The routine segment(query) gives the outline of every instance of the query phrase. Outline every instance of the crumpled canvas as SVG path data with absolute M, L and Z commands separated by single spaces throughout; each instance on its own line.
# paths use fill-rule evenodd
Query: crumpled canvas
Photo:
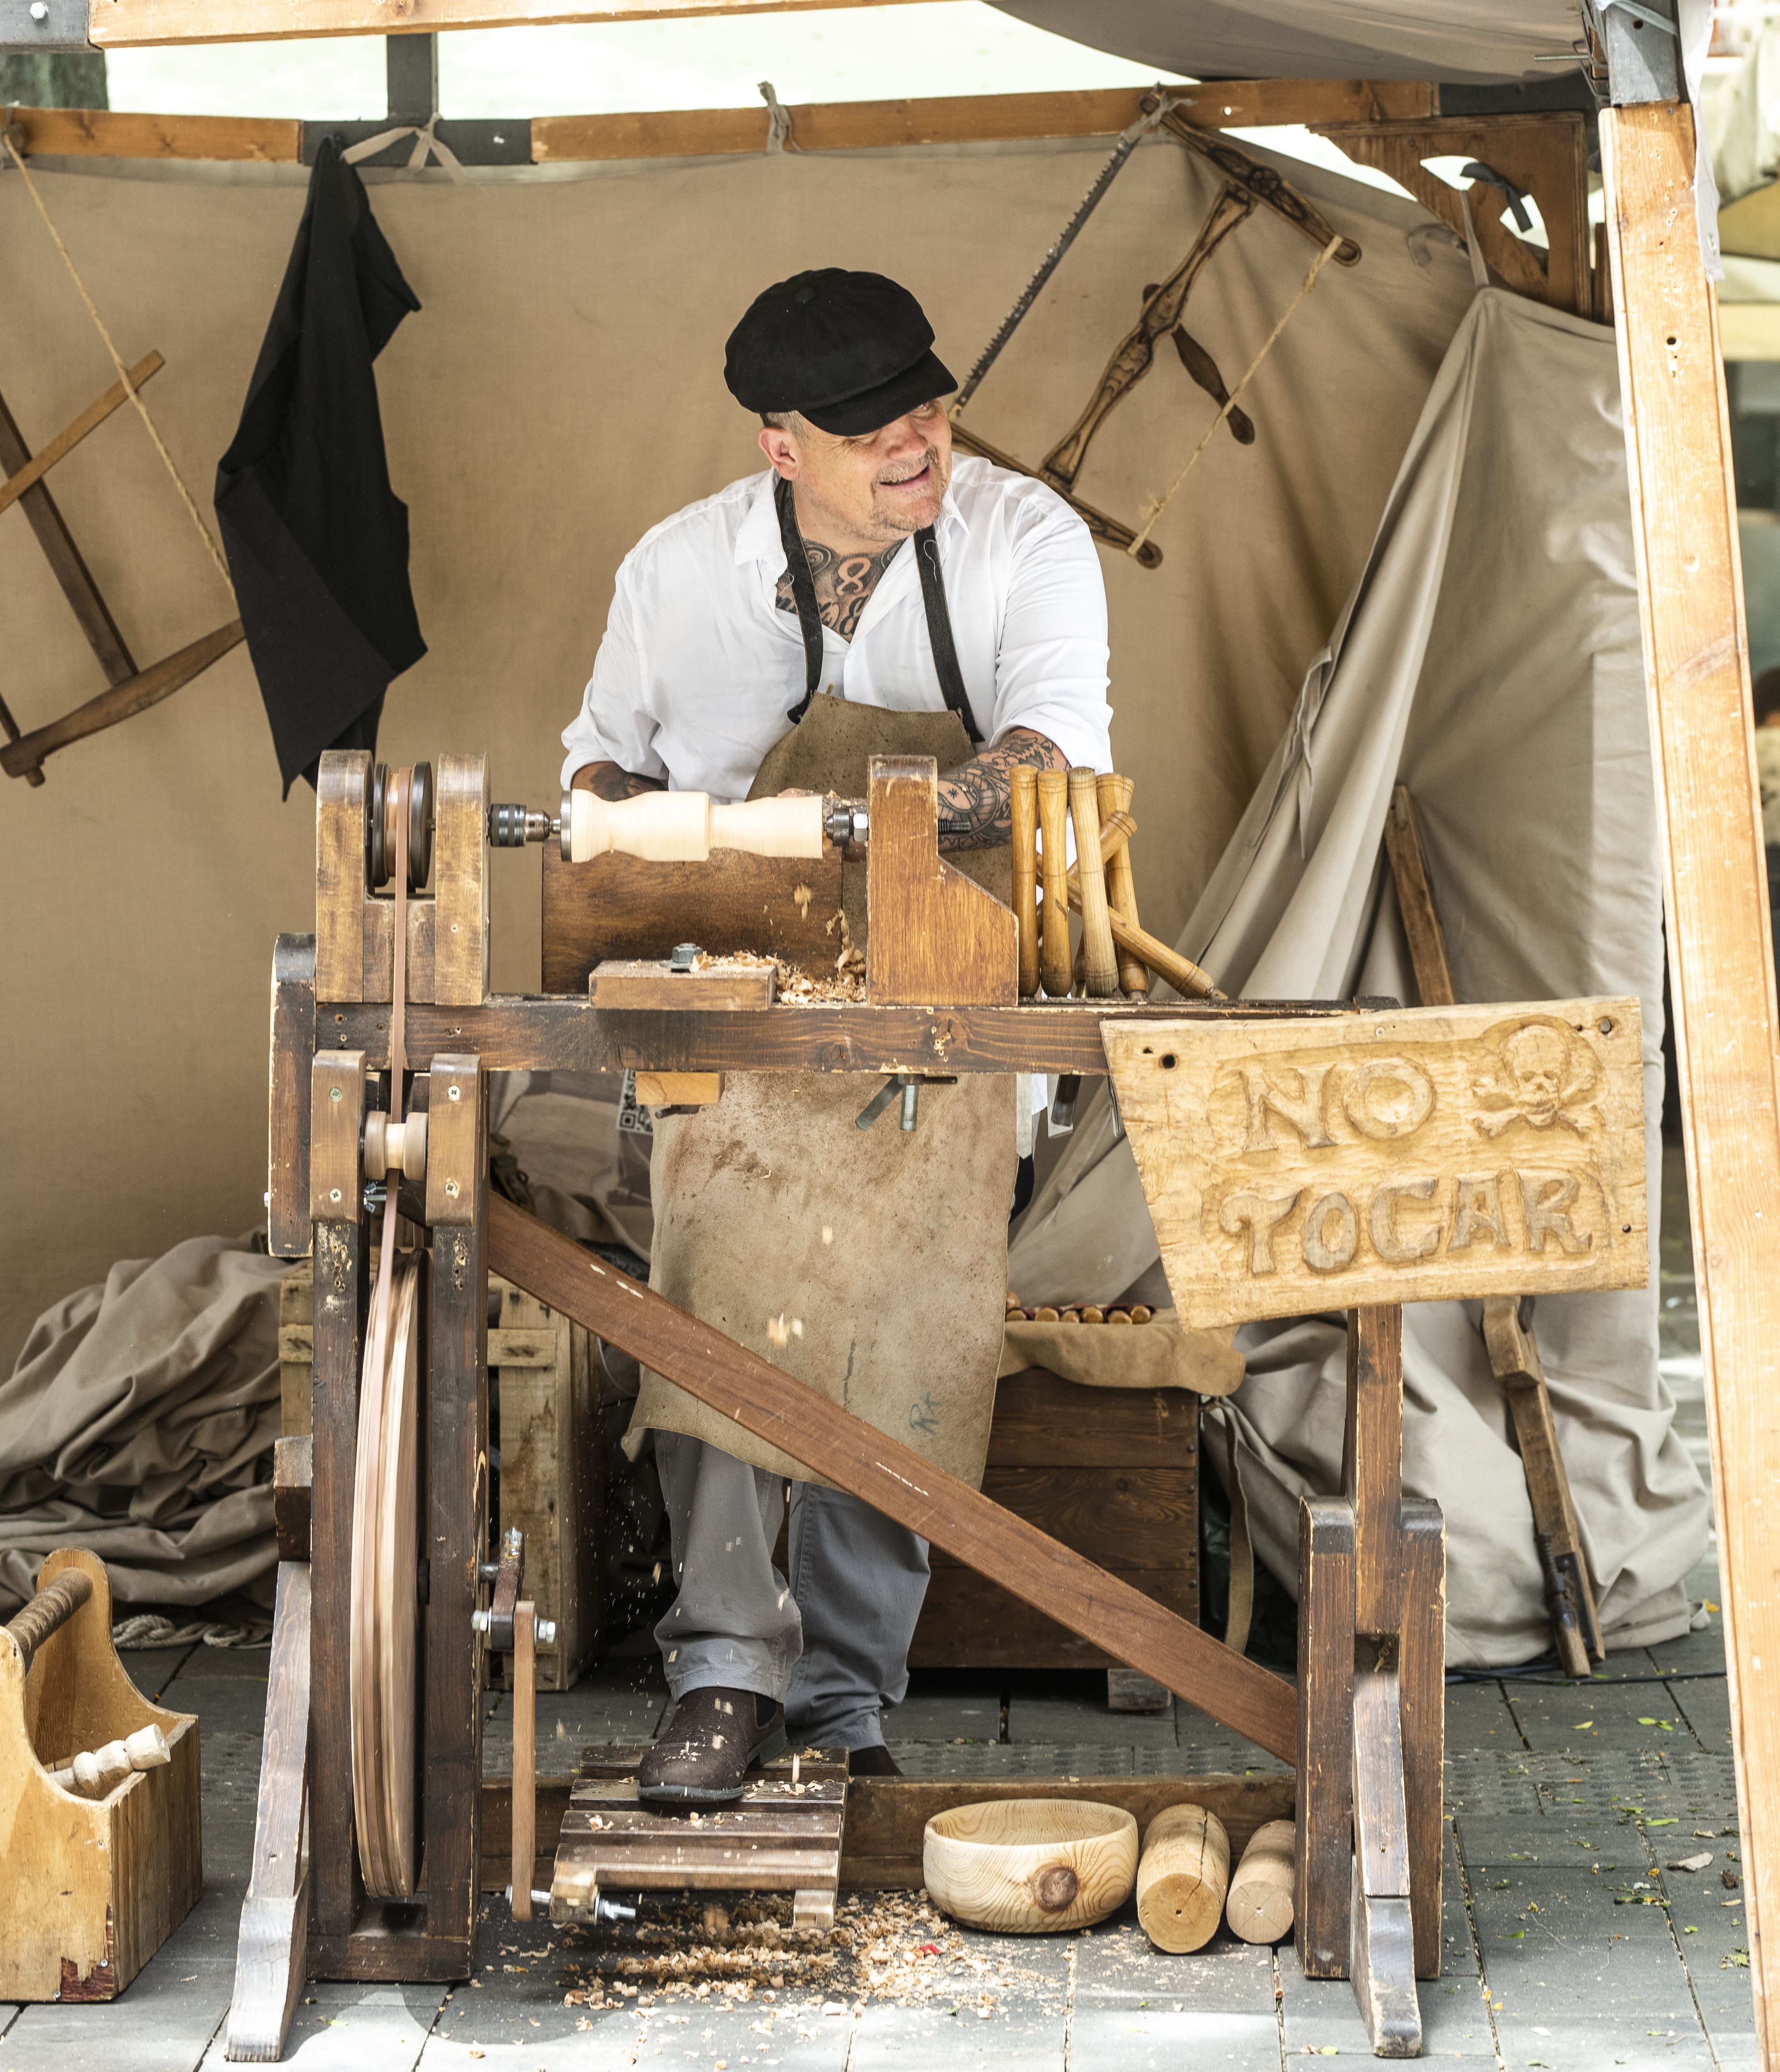
M 1461 1001 L 1634 994 L 1642 1001 L 1651 1204 L 1659 1203 L 1663 948 L 1658 840 L 1614 343 L 1610 331 L 1497 290 L 1477 293 L 1426 401 L 1356 590 L 1305 680 L 1296 714 L 1178 944 L 1232 993 L 1260 997 L 1417 997 L 1380 844 L 1392 787 L 1400 779 L 1415 796 Z M 1710 1508 L 1658 1369 L 1655 1215 L 1650 1286 L 1637 1292 L 1540 1298 L 1534 1319 L 1605 1639 L 1617 1647 L 1674 1637 L 1689 1623 L 1683 1580 L 1704 1551 Z M 1404 1490 L 1442 1504 L 1448 1538 L 1448 1662 L 1499 1667 L 1544 1654 L 1551 1642 L 1523 1473 L 1479 1330 L 1479 1303 L 1412 1305 L 1405 1312 Z M 1248 1371 L 1235 1395 L 1206 1409 L 1208 1454 L 1224 1460 L 1232 1437 L 1256 1551 L 1289 1589 L 1296 1586 L 1298 1498 L 1339 1487 L 1345 1370 L 1344 1327 L 1339 1317 L 1246 1325 L 1237 1334 Z M 1129 1149 L 1104 1092 L 1083 1108 L 1071 1144 L 1032 1202 L 1009 1252 L 1009 1280 L 1026 1301 L 1113 1299 L 1154 1266 L 1157 1251 Z
M 101 1283 L 73 1293 L 39 1317 L 0 1394 L 0 1616 L 8 1615 L 33 1593 L 43 1556 L 60 1545 L 86 1547 L 107 1562 L 115 1601 L 196 1605 L 256 1584 L 275 1567 L 270 1458 L 281 1424 L 277 1338 L 278 1285 L 288 1267 L 235 1240 L 211 1235 L 187 1240 L 157 1260 L 119 1262 Z

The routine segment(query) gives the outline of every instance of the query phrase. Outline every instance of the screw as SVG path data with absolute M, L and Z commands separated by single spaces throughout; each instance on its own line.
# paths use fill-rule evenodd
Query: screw
M 454 1083 L 449 1085 L 447 1088 L 447 1097 L 450 1100 L 455 1101 L 461 1100 L 461 1087 Z
M 47 20 L 49 10 L 45 0 L 33 0 L 29 11 L 32 20 L 39 23 Z
M 473 1632 L 487 1635 L 490 1632 L 491 1626 L 491 1610 L 486 1608 L 479 1608 L 471 1610 L 471 1622 Z
M 536 1643 L 541 1646 L 548 1646 L 554 1644 L 556 1638 L 556 1623 L 553 1621 L 535 1621 L 534 1636 Z
M 342 1198 L 340 1189 L 335 1188 L 330 1191 L 329 1199 L 333 1202 L 339 1202 Z
M 339 1102 L 343 1098 L 343 1089 L 336 1085 L 330 1089 L 330 1100 L 335 1102 Z
M 455 1198 L 459 1192 L 458 1182 L 454 1178 L 448 1178 L 445 1183 L 444 1191 L 448 1198 Z

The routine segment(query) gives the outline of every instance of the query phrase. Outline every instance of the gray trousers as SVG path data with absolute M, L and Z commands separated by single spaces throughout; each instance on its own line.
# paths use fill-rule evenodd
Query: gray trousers
M 906 1653 L 928 1585 L 927 1543 L 853 1497 L 821 1485 L 791 1484 L 787 1580 L 771 1561 L 784 1503 L 783 1478 L 750 1466 L 701 1440 L 657 1429 L 652 1437 L 671 1531 L 678 1597 L 655 1630 L 669 1686 L 676 1700 L 691 1691 L 713 1685 L 754 1692 L 785 1703 L 788 1733 L 803 1743 L 860 1749 L 882 1743 L 882 1709 L 901 1702 L 907 1688 Z

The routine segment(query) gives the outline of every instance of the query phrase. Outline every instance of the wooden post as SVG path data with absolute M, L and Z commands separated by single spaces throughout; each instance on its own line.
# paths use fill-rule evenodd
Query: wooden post
M 1602 166 L 1663 863 L 1680 1101 L 1685 1137 L 1704 1372 L 1719 1520 L 1727 1656 L 1745 1872 L 1751 1976 L 1763 2062 L 1780 2047 L 1769 2012 L 1780 1982 L 1769 1970 L 1762 1930 L 1780 1910 L 1780 1520 L 1769 1498 L 1780 1463 L 1780 1112 L 1774 1063 L 1780 1049 L 1725 396 L 1713 289 L 1704 276 L 1696 229 L 1692 113 L 1673 101 L 1602 110 Z

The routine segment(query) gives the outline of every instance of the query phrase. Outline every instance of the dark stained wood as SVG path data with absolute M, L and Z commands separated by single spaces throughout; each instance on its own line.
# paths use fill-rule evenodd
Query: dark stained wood
M 228 623 L 147 668 L 114 682 L 110 687 L 55 721 L 28 733 L 0 750 L 0 769 L 14 778 L 39 769 L 44 758 L 58 750 L 103 730 L 157 704 L 183 687 L 241 642 L 245 634 L 239 619 Z M 34 490 L 20 500 L 27 504 Z
M 433 869 L 435 922 L 433 980 L 425 996 L 445 1003 L 479 1004 L 487 993 L 491 946 L 489 921 L 489 767 L 486 757 L 445 754 L 438 761 Z M 411 982 L 411 996 L 419 991 Z
M 542 870 L 542 985 L 548 994 L 583 992 L 594 965 L 604 960 L 660 958 L 688 939 L 716 956 L 751 949 L 813 970 L 832 970 L 841 944 L 833 918 L 842 905 L 841 856 L 833 850 L 820 860 L 759 857 L 736 850 L 718 849 L 705 862 L 655 863 L 612 851 L 579 864 L 563 861 L 558 845 L 545 844 Z
M 824 1477 L 855 1494 L 1286 1761 L 1296 1754 L 1297 1700 L 1285 1681 L 1224 1650 L 1216 1642 L 902 1446 L 501 1199 L 489 1201 L 490 1260 L 498 1272 Z
M 1400 1575 L 1399 1510 L 1401 1494 L 1402 1379 L 1402 1310 L 1400 1305 L 1374 1305 L 1348 1311 L 1346 1419 L 1344 1443 L 1343 1490 L 1354 1506 L 1355 1525 L 1355 1630 L 1362 1634 L 1394 1634 L 1399 1618 Z
M 1410 1498 L 1403 1503 L 1403 1613 L 1400 1637 L 1401 1731 L 1416 1974 L 1423 1979 L 1439 1976 L 1441 1958 L 1441 1888 L 1444 1856 L 1444 1768 L 1445 1604 L 1444 1523 L 1437 1503 Z
M 310 1975 L 316 1979 L 410 1984 L 458 1981 L 467 1975 L 465 1942 L 462 1935 L 437 1936 L 414 1925 L 414 1903 L 372 1901 L 366 1906 L 359 1926 L 348 1934 L 323 1936 L 311 1928 L 309 1958 Z M 504 1889 L 508 1872 L 504 1868 L 499 1886 Z
M 393 985 L 394 900 L 390 894 L 364 895 L 359 908 L 361 948 L 361 998 L 381 1004 L 389 1002 Z M 410 895 L 405 902 L 408 935 L 405 975 L 409 1001 L 433 999 L 435 990 L 435 939 L 438 914 L 434 899 Z
M 1385 822 L 1384 842 L 1420 1002 L 1424 1007 L 1457 1005 L 1443 928 L 1439 917 L 1412 796 L 1405 785 L 1394 787 Z
M 1088 1389 L 1036 1367 L 1002 1377 L 998 1383 L 987 1459 L 991 1469 L 1065 1466 L 1116 1469 L 1138 1462 L 1158 1467 L 1194 1468 L 1198 1457 L 1196 1404 L 1186 1392 Z
M 138 668 L 45 483 L 39 481 L 18 500 L 109 683 L 116 685 L 136 675 Z M 4 401 L 0 397 L 0 470 L 8 475 L 16 473 L 31 458 L 30 450 Z
M 312 1527 L 313 1440 L 311 1434 L 281 1437 L 274 1441 L 273 1518 L 281 1563 L 307 1563 L 310 1556 Z
M 1400 1897 L 1371 1898 L 1359 1891 L 1357 1871 L 1351 1902 L 1353 1927 L 1350 1973 L 1355 1998 L 1372 2043 L 1374 2056 L 1384 2058 L 1414 2058 L 1420 2054 L 1421 2030 L 1419 2006 L 1414 1988 L 1412 1927 L 1408 1900 Z
M 313 1221 L 361 1221 L 360 1147 L 365 1102 L 365 1059 L 361 1050 L 317 1050 L 311 1062 L 309 1175 L 309 1207 Z
M 584 999 L 497 995 L 480 1009 L 440 1007 L 411 1001 L 407 1022 L 409 1055 L 452 1047 L 473 1047 L 488 1070 L 890 1071 L 938 1074 L 1024 1071 L 1104 1076 L 1108 1068 L 1100 1028 L 1105 1021 L 1177 1023 L 1204 1018 L 1284 1019 L 1346 1013 L 1345 1002 L 1038 1002 L 1002 1008 L 884 1008 L 859 1005 L 791 1006 L 704 1017 L 601 1012 Z M 388 1009 L 383 1005 L 343 1001 L 319 985 L 318 1040 L 363 1049 L 373 1067 L 387 1063 Z
M 1178 1571 L 1197 1567 L 1197 1477 L 1191 1469 L 1125 1466 L 987 1468 L 980 1486 L 985 1494 L 1104 1568 L 1121 1572 Z M 933 1557 L 938 1567 L 952 1558 L 941 1552 Z
M 1360 1641 L 1353 1686 L 1355 1848 L 1361 1892 L 1367 1897 L 1407 1897 L 1410 1876 L 1407 1818 L 1404 1799 L 1400 1680 L 1388 1644 Z M 1363 1666 L 1369 1652 L 1375 1656 L 1372 1666 Z
M 873 916 L 894 916 L 894 925 L 871 927 L 867 943 L 867 994 L 874 1005 L 934 1004 L 1013 1006 L 1017 1001 L 1017 930 L 1012 910 L 939 856 L 936 759 L 931 757 L 873 756 L 870 763 L 868 902 Z
M 480 1847 L 481 1644 L 470 1622 L 478 1601 L 477 1567 L 487 1546 L 488 1503 L 487 1083 L 475 1057 L 454 1054 L 431 1058 L 428 1154 L 428 1202 L 440 1211 L 433 1226 L 429 1322 L 430 1374 L 425 1400 L 426 1482 L 423 1552 L 428 1564 L 424 1742 L 426 1934 L 437 1945 L 457 1947 L 458 1969 L 446 1975 L 467 1976 L 475 1959 Z M 454 1196 L 436 1186 L 440 1174 L 465 1176 Z
M 305 1980 L 309 1916 L 309 1864 L 302 1847 L 302 1828 L 308 1784 L 310 1641 L 310 1572 L 306 1562 L 284 1559 L 278 1569 L 253 1860 L 240 1922 L 234 1991 L 228 2021 L 226 2055 L 233 2061 L 269 2062 L 282 2057 L 297 1997 Z
M 271 985 L 268 1125 L 268 1246 L 273 1256 L 295 1259 L 307 1256 L 312 1242 L 308 1182 L 311 1059 L 314 1047 L 314 939 L 312 935 L 280 935 L 275 945 Z
M 929 1585 L 908 1658 L 912 1667 L 968 1668 L 1005 1666 L 1037 1668 L 1108 1668 L 1120 1666 L 1119 1659 L 963 1565 L 935 1552 Z M 1197 1570 L 1121 1568 L 1119 1578 L 1180 1618 L 1197 1625 L 1199 1609 Z
M 1341 1498 L 1301 1500 L 1299 1552 L 1298 1730 L 1295 1758 L 1298 1775 L 1295 1916 L 1296 1947 L 1306 1976 L 1331 1979 L 1346 1975 L 1349 1960 L 1352 1840 L 1355 1532 L 1352 1507 Z

